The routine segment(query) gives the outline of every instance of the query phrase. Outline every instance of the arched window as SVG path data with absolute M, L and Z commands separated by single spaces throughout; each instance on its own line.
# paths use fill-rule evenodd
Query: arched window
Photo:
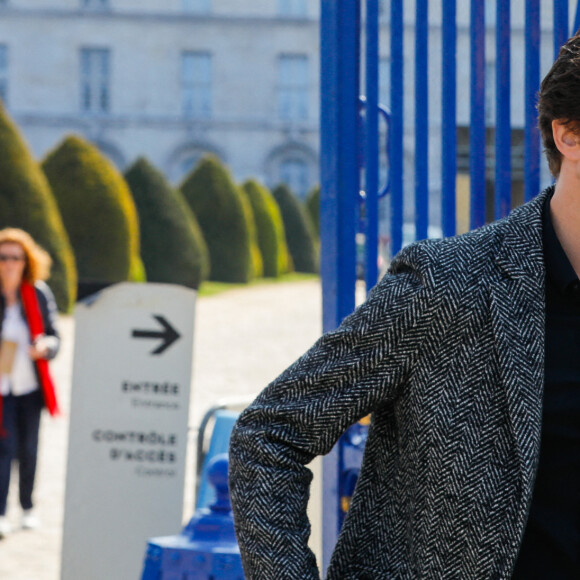
M 197 152 L 192 152 L 181 159 L 178 164 L 179 173 L 184 177 L 188 175 L 194 168 L 202 157 L 204 153 L 200 151 L 195 151 Z
M 281 183 L 285 184 L 298 196 L 304 198 L 308 192 L 318 180 L 318 154 L 305 142 L 288 141 L 272 150 L 265 160 L 264 169 L 267 185 L 272 188 Z
M 305 160 L 298 158 L 287 158 L 280 161 L 279 178 L 280 182 L 284 183 L 297 195 L 302 198 L 305 197 L 311 184 L 310 173 L 308 164 Z
M 224 160 L 224 155 L 210 144 L 205 143 L 184 143 L 173 151 L 170 155 L 165 165 L 167 174 L 172 182 L 176 184 L 181 183 L 195 167 L 203 156 L 212 155 Z
M 123 171 L 126 167 L 127 163 L 124 155 L 120 149 L 115 145 L 110 142 L 106 141 L 94 140 L 93 142 L 97 147 L 103 155 L 104 154 L 114 164 L 119 171 Z

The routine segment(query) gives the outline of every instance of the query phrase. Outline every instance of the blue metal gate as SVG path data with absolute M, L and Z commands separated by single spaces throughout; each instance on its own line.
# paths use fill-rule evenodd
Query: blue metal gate
M 404 0 L 321 0 L 321 212 L 323 307 L 323 330 L 330 331 L 355 308 L 357 234 L 365 234 L 365 283 L 368 291 L 378 279 L 379 199 L 386 192 L 391 256 L 403 246 L 405 208 L 413 204 L 415 239 L 428 238 L 431 211 L 438 203 L 440 232 L 445 236 L 457 234 L 458 104 L 467 109 L 463 86 L 469 85 L 467 158 L 469 182 L 469 228 L 484 225 L 491 195 L 486 192 L 486 180 L 493 182 L 494 192 L 488 219 L 506 216 L 513 204 L 512 140 L 514 126 L 523 133 L 523 202 L 535 196 L 549 176 L 542 168 L 535 102 L 543 63 L 548 65 L 572 31 L 580 27 L 580 5 L 577 1 L 572 28 L 568 0 L 475 0 L 457 5 L 456 0 L 415 0 L 414 14 L 404 14 Z M 324 460 L 323 481 L 323 560 L 326 567 L 356 482 L 368 426 L 363 422 L 352 427 Z M 384 38 L 389 57 L 389 110 L 379 104 L 379 63 L 383 48 L 379 40 Z M 462 33 L 469 44 L 469 83 L 461 83 L 458 74 L 466 68 L 458 56 L 458 40 Z M 522 83 L 513 84 L 515 72 L 511 66 L 513 44 L 518 40 L 525 66 Z M 408 70 L 404 70 L 405 57 L 412 43 L 405 42 L 411 32 L 414 36 L 413 85 L 409 96 Z M 433 117 L 437 118 L 440 151 L 432 151 Z M 380 183 L 381 157 L 388 157 L 388 184 Z M 486 59 L 486 36 L 495 38 L 495 59 Z M 435 80 L 431 74 L 434 57 L 441 58 L 441 73 Z M 414 102 L 414 118 L 404 116 L 405 102 Z M 469 8 L 468 26 L 458 25 L 460 13 Z M 414 128 L 412 139 L 405 140 L 405 126 L 411 121 Z M 432 184 L 436 171 L 440 186 L 440 195 L 434 195 Z M 434 91 L 438 92 L 437 115 L 433 115 Z M 522 120 L 514 123 L 513 112 L 522 110 Z M 493 171 L 485 167 L 488 159 L 496 159 Z M 404 186 L 413 180 L 412 197 Z M 492 86 L 496 98 L 485 100 Z M 404 161 L 410 155 L 413 175 Z M 543 59 L 550 36 L 553 43 Z M 493 143 L 488 132 L 493 129 Z M 436 158 L 438 168 L 431 166 Z

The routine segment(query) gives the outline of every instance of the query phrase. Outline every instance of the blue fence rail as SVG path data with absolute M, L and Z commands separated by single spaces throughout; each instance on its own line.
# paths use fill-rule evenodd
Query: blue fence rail
M 524 101 L 525 111 L 525 148 L 524 161 L 526 169 L 525 176 L 525 200 L 529 200 L 538 193 L 540 185 L 540 143 L 536 123 L 537 117 L 535 105 L 535 95 L 538 89 L 540 81 L 540 0 L 527 0 L 525 16 L 525 97 Z
M 470 37 L 470 117 L 469 136 L 470 200 L 470 221 L 471 227 L 477 227 L 485 224 L 485 165 L 486 161 L 485 90 L 485 5 L 481 0 L 471 0 Z M 449 63 L 449 67 L 457 64 Z
M 365 281 L 368 290 L 378 281 L 377 250 L 379 235 L 380 155 L 388 155 L 388 222 L 391 257 L 400 250 L 404 242 L 405 209 L 413 205 L 415 238 L 427 238 L 429 226 L 435 224 L 446 237 L 457 232 L 458 119 L 460 106 L 466 103 L 465 85 L 469 86 L 468 118 L 462 122 L 469 129 L 469 228 L 481 226 L 490 217 L 499 218 L 507 214 L 513 204 L 512 131 L 514 127 L 512 104 L 518 98 L 523 115 L 516 128 L 523 131 L 523 200 L 529 200 L 539 192 L 542 181 L 542 165 L 535 96 L 539 88 L 543 49 L 551 39 L 550 56 L 556 54 L 569 35 L 580 27 L 580 1 L 576 3 L 572 23 L 569 0 L 470 0 L 469 27 L 459 26 L 458 8 L 465 11 L 466 3 L 457 4 L 456 0 L 416 0 L 414 17 L 404 13 L 404 0 L 321 0 L 321 212 L 323 307 L 323 330 L 332 330 L 354 309 L 356 280 L 356 234 L 360 228 L 366 241 Z M 340 495 L 352 486 L 364 445 L 364 426 L 355 425 L 324 460 L 323 478 L 324 556 L 325 568 L 344 517 L 348 499 Z M 388 146 L 383 143 L 379 96 L 379 58 L 386 53 L 390 57 L 389 77 Z M 459 87 L 458 35 L 468 35 L 470 81 Z M 512 85 L 514 72 L 510 64 L 516 31 L 525 60 L 524 84 Z M 440 157 L 433 163 L 431 133 L 435 124 L 440 132 Z M 413 66 L 406 66 L 407 34 L 414 34 Z M 486 59 L 486 38 L 495 37 L 495 55 Z M 493 210 L 490 214 L 486 181 L 494 181 Z M 432 71 L 439 49 L 442 63 L 440 78 L 435 78 Z M 440 223 L 430 224 L 431 209 L 439 209 Z M 414 118 L 405 117 L 406 103 L 414 102 Z M 433 22 L 439 22 L 440 42 L 433 38 Z M 415 139 L 405 139 L 405 128 L 412 125 Z M 485 162 L 493 159 L 496 171 L 491 172 Z M 493 85 L 495 101 L 485 100 Z M 543 12 L 549 9 L 554 16 L 550 23 Z M 489 143 L 489 129 L 494 130 L 494 143 Z M 413 83 L 406 83 L 406 74 L 413 73 Z M 433 91 L 439 91 L 439 100 L 432 99 Z M 516 12 L 522 23 L 514 26 Z M 496 115 L 488 114 L 493 102 Z M 432 183 L 438 183 L 438 193 L 433 190 Z M 434 101 L 440 108 L 434 116 Z M 414 186 L 409 196 L 409 179 Z

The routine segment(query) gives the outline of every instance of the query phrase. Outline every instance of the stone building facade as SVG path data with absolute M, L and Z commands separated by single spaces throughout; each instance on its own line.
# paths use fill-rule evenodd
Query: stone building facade
M 122 169 L 144 154 L 177 184 L 203 152 L 213 152 L 229 165 L 238 180 L 254 176 L 272 187 L 283 180 L 302 196 L 319 178 L 320 0 L 0 0 L 0 93 L 39 158 L 69 133 L 78 133 L 96 143 Z M 441 187 L 441 24 L 442 0 L 429 1 L 429 114 L 430 222 L 439 235 Z M 512 44 L 511 51 L 514 203 L 521 203 L 523 170 L 524 0 L 512 0 Z M 414 54 L 415 44 L 414 3 L 405 4 L 405 48 L 404 145 L 405 223 L 411 227 L 414 219 L 414 93 L 415 83 Z M 457 3 L 458 41 L 457 75 L 459 88 L 457 105 L 459 177 L 467 193 L 469 114 L 469 2 Z M 495 113 L 495 0 L 486 1 L 486 116 L 491 146 Z M 381 0 L 380 102 L 389 105 L 389 0 Z M 542 75 L 547 71 L 553 58 L 551 42 L 552 0 L 542 0 Z M 488 187 L 492 201 L 494 159 L 490 152 L 488 163 Z M 381 203 L 382 229 L 388 228 L 388 202 Z M 542 184 L 550 181 L 545 163 L 542 167 Z M 383 181 L 386 173 L 386 153 L 381 154 Z
M 202 153 L 213 152 L 228 164 L 238 180 L 254 176 L 272 186 L 284 180 L 302 196 L 318 179 L 319 135 L 319 2 L 315 0 L 0 0 L 0 94 L 39 159 L 71 132 L 82 135 L 98 145 L 122 170 L 143 154 L 177 184 Z

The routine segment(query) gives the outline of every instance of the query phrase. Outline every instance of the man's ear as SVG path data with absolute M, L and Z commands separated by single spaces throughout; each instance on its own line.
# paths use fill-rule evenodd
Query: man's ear
M 572 161 L 580 161 L 580 136 L 573 131 L 570 124 L 565 124 L 558 120 L 553 120 L 552 123 L 553 138 L 557 148 L 564 157 Z

